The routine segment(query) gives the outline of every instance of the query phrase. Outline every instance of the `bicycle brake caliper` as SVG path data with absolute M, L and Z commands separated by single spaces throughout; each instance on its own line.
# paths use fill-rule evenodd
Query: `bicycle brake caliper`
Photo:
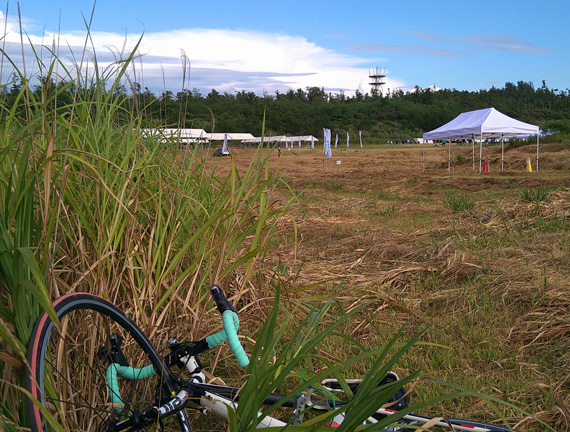
M 97 357 L 100 362 L 105 359 L 111 363 L 116 363 L 122 366 L 130 366 L 123 353 L 121 347 L 123 340 L 121 336 L 117 334 L 113 334 L 110 338 L 110 348 L 106 345 L 102 346 L 97 353 Z

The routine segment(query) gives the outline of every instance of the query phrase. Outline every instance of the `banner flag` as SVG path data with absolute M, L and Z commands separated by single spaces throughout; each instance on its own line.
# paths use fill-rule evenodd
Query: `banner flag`
M 314 149 L 314 136 L 311 136 L 311 149 Z
M 227 145 L 227 134 L 228 133 L 224 134 L 224 140 L 222 149 L 222 153 L 223 155 L 228 154 Z
M 331 133 L 330 129 L 328 129 L 324 128 L 324 140 L 323 138 L 324 143 L 325 157 L 332 157 L 331 142 L 330 144 L 331 138 Z
M 363 147 L 362 140 L 361 130 L 359 130 L 360 145 L 361 149 Z
M 298 147 L 300 151 L 301 148 L 301 138 L 299 135 L 298 140 Z
M 337 148 L 338 140 L 338 133 L 336 133 L 335 146 L 335 148 Z
M 349 148 L 349 133 L 347 130 L 347 148 Z

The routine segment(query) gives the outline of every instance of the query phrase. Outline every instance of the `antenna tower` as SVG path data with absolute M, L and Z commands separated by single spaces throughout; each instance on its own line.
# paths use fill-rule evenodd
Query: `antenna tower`
M 370 84 L 372 87 L 372 91 L 371 89 L 372 94 L 377 96 L 382 94 L 382 87 L 385 83 L 383 78 L 386 78 L 386 70 L 377 67 L 369 72 L 369 77 L 371 80 Z

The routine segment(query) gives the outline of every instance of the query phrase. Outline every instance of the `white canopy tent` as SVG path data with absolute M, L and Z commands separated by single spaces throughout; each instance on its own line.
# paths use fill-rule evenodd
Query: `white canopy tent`
M 309 142 L 313 141 L 317 143 L 318 139 L 311 135 L 306 135 L 304 136 L 294 136 L 290 138 L 295 142 L 301 141 L 304 142 Z
M 310 135 L 306 136 L 297 136 L 293 137 L 283 136 L 275 136 L 263 137 L 263 141 L 265 143 L 297 142 L 300 141 L 305 142 L 309 142 L 313 141 L 317 143 L 318 139 Z M 261 143 L 262 137 L 256 137 L 252 139 L 248 139 L 243 141 L 245 143 Z
M 286 136 L 273 136 L 269 137 L 263 137 L 264 144 L 265 143 L 276 143 L 287 142 L 291 139 L 290 138 Z M 260 143 L 262 139 L 262 137 L 255 137 L 252 139 L 245 140 L 242 142 L 247 143 Z
M 163 129 L 159 129 L 159 133 L 163 133 L 164 139 L 175 139 L 182 143 L 208 142 L 207 133 L 202 129 L 181 128 L 177 129 L 173 128 L 165 128 Z
M 209 133 L 205 135 L 212 141 L 223 141 L 227 135 L 227 141 L 242 141 L 247 140 L 254 139 L 253 135 L 249 133 Z
M 529 124 L 512 118 L 500 112 L 494 108 L 488 108 L 463 113 L 444 125 L 434 130 L 423 134 L 424 143 L 426 140 L 447 139 L 472 139 L 473 145 L 473 169 L 475 169 L 475 160 L 474 151 L 475 139 L 480 141 L 480 164 L 479 172 L 481 172 L 482 156 L 482 147 L 483 139 L 501 137 L 503 160 L 504 162 L 504 137 L 537 135 L 537 143 L 536 170 L 538 170 L 539 156 L 539 127 L 535 125 Z M 425 167 L 425 143 L 424 145 L 422 160 Z M 449 149 L 449 158 L 448 169 L 450 169 L 450 146 Z
M 158 137 L 161 142 L 165 142 L 176 141 L 180 143 L 187 143 L 208 142 L 208 139 L 206 131 L 202 129 L 180 128 L 162 128 L 160 129 L 146 129 L 142 132 L 149 137 Z

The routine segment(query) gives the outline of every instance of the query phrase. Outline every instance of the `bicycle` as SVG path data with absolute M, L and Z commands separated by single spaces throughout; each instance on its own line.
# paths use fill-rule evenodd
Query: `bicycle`
M 82 430 L 116 432 L 120 431 L 176 427 L 183 431 L 192 431 L 188 409 L 193 407 L 205 414 L 211 413 L 227 419 L 229 410 L 235 410 L 240 400 L 240 389 L 226 386 L 207 384 L 199 358 L 200 354 L 227 340 L 240 366 L 248 366 L 249 360 L 238 338 L 239 319 L 234 308 L 217 285 L 213 285 L 210 291 L 222 316 L 223 330 L 199 341 L 191 342 L 180 342 L 174 338 L 168 340 L 169 353 L 162 357 L 146 336 L 127 315 L 109 302 L 94 295 L 83 293 L 71 293 L 58 298 L 53 304 L 60 324 L 56 326 L 45 312 L 40 315 L 29 342 L 27 357 L 29 368 L 26 378 L 26 387 L 31 396 L 26 403 L 32 431 L 49 430 L 51 424 L 58 421 L 69 431 Z M 332 393 L 342 392 L 347 385 L 354 394 L 358 391 L 360 380 L 347 380 L 342 384 L 334 378 L 321 381 L 320 392 L 310 388 L 292 397 L 272 392 L 264 401 L 265 405 L 279 404 L 290 411 L 289 417 L 276 418 L 268 416 L 260 418 L 258 427 L 284 428 L 299 425 L 308 413 L 325 414 L 326 426 L 337 426 L 343 419 L 342 406 L 348 402 L 332 397 Z M 508 432 L 512 429 L 469 420 L 425 417 L 411 413 L 402 414 L 409 405 L 409 397 L 394 373 L 390 372 L 378 384 L 378 389 L 391 389 L 390 406 L 378 409 L 366 422 L 373 423 L 395 418 L 383 431 L 409 431 L 428 426 L 455 431 L 488 432 Z M 124 379 L 120 388 L 118 376 Z

